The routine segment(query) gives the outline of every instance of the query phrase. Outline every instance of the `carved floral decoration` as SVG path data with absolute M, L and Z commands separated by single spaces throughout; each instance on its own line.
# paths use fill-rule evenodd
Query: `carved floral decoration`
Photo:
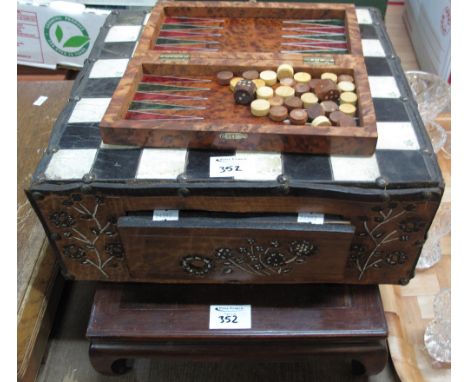
M 181 266 L 186 272 L 195 276 L 203 276 L 217 267 L 222 267 L 223 274 L 230 274 L 236 271 L 244 272 L 252 275 L 267 276 L 285 274 L 293 271 L 294 267 L 306 261 L 306 258 L 317 253 L 318 248 L 309 241 L 305 240 L 292 241 L 284 246 L 277 240 L 270 241 L 267 245 L 261 245 L 253 239 L 249 238 L 245 246 L 234 248 L 223 247 L 215 249 L 211 257 L 198 255 L 185 256 L 181 261 Z
M 359 273 L 358 279 L 361 280 L 367 271 L 385 266 L 398 266 L 406 263 L 408 259 L 407 254 L 402 250 L 395 250 L 394 245 L 390 250 L 387 245 L 395 241 L 408 242 L 412 240 L 412 235 L 417 234 L 419 239 L 420 232 L 425 230 L 426 224 L 420 217 L 416 215 L 414 204 L 408 204 L 401 207 L 395 202 L 391 202 L 384 206 L 376 206 L 372 208 L 375 216 L 362 216 L 359 218 L 362 223 L 362 231 L 357 232 L 357 237 L 361 240 L 351 246 L 350 261 L 357 269 Z M 413 244 L 417 246 L 422 246 L 423 241 L 417 239 Z
M 110 218 L 103 222 L 98 219 L 98 213 L 100 206 L 104 203 L 104 199 L 100 195 L 94 198 L 94 207 L 88 208 L 83 201 L 81 195 L 77 194 L 73 194 L 62 202 L 63 209 L 54 211 L 50 214 L 49 219 L 53 226 L 61 231 L 54 233 L 58 241 L 62 237 L 71 243 L 63 245 L 63 255 L 66 257 L 85 265 L 91 266 L 97 269 L 105 278 L 109 278 L 108 274 L 105 270 L 108 266 L 124 258 L 124 253 L 122 245 L 119 241 L 110 239 L 116 235 L 115 224 L 115 219 Z M 77 224 L 81 220 L 85 220 L 89 224 Z M 99 249 L 103 247 L 104 251 Z

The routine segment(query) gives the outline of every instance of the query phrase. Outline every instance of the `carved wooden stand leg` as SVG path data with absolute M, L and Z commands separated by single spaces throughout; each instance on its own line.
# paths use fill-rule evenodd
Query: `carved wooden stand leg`
M 121 375 L 131 370 L 133 366 L 133 359 L 125 358 L 122 353 L 123 348 L 121 344 L 102 344 L 90 343 L 89 354 L 90 361 L 95 370 L 102 374 L 109 375 Z
M 385 342 L 378 344 L 370 344 L 365 347 L 360 348 L 355 355 L 351 357 L 352 363 L 352 373 L 355 375 L 373 375 L 377 374 L 383 370 L 387 362 L 388 358 L 388 352 L 387 347 Z
M 118 375 L 123 374 L 131 370 L 133 361 L 136 357 L 173 359 L 190 357 L 191 361 L 214 361 L 234 359 L 243 359 L 247 356 L 250 360 L 256 358 L 260 360 L 266 358 L 273 360 L 281 360 L 288 359 L 288 354 L 290 360 L 306 360 L 313 356 L 335 356 L 340 359 L 347 359 L 351 361 L 352 373 L 356 375 L 373 375 L 378 373 L 385 367 L 388 355 L 385 341 L 364 343 L 344 344 L 298 345 L 292 348 L 288 346 L 282 348 L 280 344 L 272 348 L 267 345 L 255 345 L 231 346 L 229 352 L 225 352 L 226 348 L 210 345 L 198 345 L 193 344 L 188 346 L 180 345 L 157 343 L 92 342 L 89 351 L 90 361 L 97 372 L 108 375 Z M 232 352 L 237 355 L 232 358 Z M 259 349 L 263 347 L 263 352 Z

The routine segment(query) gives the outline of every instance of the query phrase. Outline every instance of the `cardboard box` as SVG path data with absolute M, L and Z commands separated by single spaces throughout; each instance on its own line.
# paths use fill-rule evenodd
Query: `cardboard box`
M 450 0 L 407 0 L 405 12 L 403 18 L 411 39 L 421 70 L 435 74 L 448 81 L 450 80 L 451 66 L 451 7 Z
M 17 64 L 52 69 L 56 69 L 57 65 L 70 68 L 81 68 L 89 54 L 101 27 L 110 11 L 106 10 L 86 8 L 84 5 L 72 2 L 58 1 L 27 2 L 19 1 L 17 5 Z

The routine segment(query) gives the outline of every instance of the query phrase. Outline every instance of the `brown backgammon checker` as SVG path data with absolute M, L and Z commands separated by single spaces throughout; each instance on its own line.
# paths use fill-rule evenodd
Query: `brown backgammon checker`
M 310 92 L 310 88 L 308 84 L 309 83 L 298 83 L 294 86 L 295 94 L 297 97 L 301 97 L 304 94 Z
M 316 78 L 315 79 L 311 79 L 308 84 L 310 88 L 310 91 L 315 93 L 315 88 L 317 84 L 320 80 L 321 79 Z
M 306 110 L 308 117 L 309 120 L 313 120 L 319 116 L 323 116 L 325 115 L 325 111 L 321 104 L 316 103 L 307 107 Z
M 329 101 L 324 101 L 320 103 L 320 104 L 324 110 L 326 116 L 329 117 L 329 115 L 333 112 L 338 110 L 338 105 L 333 101 L 327 100 Z
M 302 361 L 315 357 L 331 357 L 337 361 L 350 363 L 350 373 L 371 375 L 379 372 L 386 366 L 388 354 L 386 342 L 387 328 L 378 287 L 374 286 L 303 285 L 277 286 L 220 285 L 215 288 L 198 285 L 101 284 L 96 293 L 86 335 L 90 342 L 89 354 L 92 365 L 100 373 L 112 375 L 128 372 L 135 358 L 176 359 L 203 361 L 221 361 L 238 360 L 287 362 Z M 234 314 L 226 313 L 226 306 Z M 242 315 L 237 311 L 250 312 Z
M 290 121 L 292 125 L 303 125 L 307 122 L 308 116 L 307 112 L 303 109 L 294 109 L 290 111 L 289 116 Z
M 235 77 L 231 71 L 222 71 L 217 73 L 217 80 L 220 85 L 229 85 L 231 80 Z
M 354 78 L 350 75 L 344 74 L 340 74 L 338 77 L 338 82 L 346 81 L 354 83 Z
M 268 99 L 269 104 L 270 102 L 271 107 L 276 106 L 282 106 L 284 104 L 284 100 L 283 98 L 278 96 L 275 96 Z
M 303 103 L 300 98 L 295 96 L 293 96 L 286 98 L 284 101 L 284 106 L 286 106 L 289 111 L 293 110 L 294 109 L 299 109 L 303 107 Z
M 285 120 L 288 116 L 288 111 L 286 107 L 279 105 L 275 105 L 277 106 L 272 106 L 269 111 L 269 118 L 272 120 L 277 122 L 281 122 Z
M 243 72 L 242 75 L 243 78 L 249 80 L 259 79 L 259 72 L 255 70 L 250 70 Z

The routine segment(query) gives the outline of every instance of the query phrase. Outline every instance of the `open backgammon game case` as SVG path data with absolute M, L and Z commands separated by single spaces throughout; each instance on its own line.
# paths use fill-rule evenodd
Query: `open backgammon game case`
M 354 6 L 342 4 L 311 4 L 187 2 L 161 2 L 153 10 L 147 22 L 132 59 L 115 91 L 108 109 L 100 125 L 104 144 L 129 144 L 147 147 L 260 150 L 323 154 L 353 154 L 368 155 L 374 152 L 377 139 L 376 120 L 362 50 L 359 28 Z

